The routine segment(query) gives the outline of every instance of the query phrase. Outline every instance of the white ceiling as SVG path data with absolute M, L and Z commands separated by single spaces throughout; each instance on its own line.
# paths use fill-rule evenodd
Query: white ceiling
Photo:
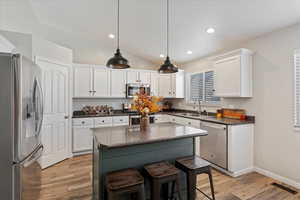
M 207 55 L 225 47 L 233 46 L 242 42 L 266 33 L 300 22 L 300 0 L 170 0 L 171 20 L 170 18 L 171 26 L 170 38 L 171 46 L 170 55 L 173 60 L 179 63 L 186 62 Z M 38 21 L 46 31 L 48 40 L 49 39 L 77 50 L 84 49 L 86 53 L 102 49 L 114 51 L 116 41 L 108 38 L 108 34 L 116 32 L 116 0 L 30 0 L 33 12 Z M 166 0 L 121 0 L 121 49 L 135 55 L 156 63 L 163 60 L 158 56 L 162 53 L 165 54 L 166 49 L 165 38 L 165 18 Z M 209 27 L 213 27 L 217 30 L 215 34 L 207 34 L 205 30 Z M 190 55 L 185 54 L 187 50 L 192 50 L 194 54 Z

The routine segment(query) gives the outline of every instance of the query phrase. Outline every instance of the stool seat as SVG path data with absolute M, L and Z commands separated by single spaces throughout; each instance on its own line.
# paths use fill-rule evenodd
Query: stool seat
M 214 188 L 213 184 L 213 180 L 212 176 L 210 163 L 204 160 L 199 157 L 194 155 L 194 156 L 185 157 L 176 159 L 175 166 L 182 170 L 186 173 L 187 181 L 187 189 L 188 187 L 187 198 L 189 200 L 195 200 L 196 198 L 196 191 L 194 190 L 197 190 L 207 197 L 207 198 L 211 200 L 215 200 Z M 203 192 L 198 188 L 196 187 L 197 181 L 197 175 L 199 174 L 206 174 L 209 176 L 209 180 L 211 189 L 211 192 L 212 198 Z
M 144 166 L 145 172 L 149 175 L 150 179 L 151 187 L 151 200 L 157 200 L 161 199 L 161 192 L 163 192 L 164 199 L 170 199 L 174 199 L 175 189 L 176 186 L 178 199 L 181 200 L 180 184 L 179 181 L 180 170 L 171 164 L 165 161 L 161 162 L 147 165 Z M 169 198 L 169 186 L 168 188 L 169 183 L 172 183 L 172 186 L 171 197 Z
M 125 169 L 127 170 L 123 170 L 112 172 L 107 174 L 106 181 L 106 185 L 109 190 L 118 190 L 133 186 L 137 185 L 144 184 L 144 179 L 139 172 L 135 169 Z
M 205 160 L 204 160 L 197 156 L 190 156 L 188 157 L 180 158 L 176 160 L 177 163 L 181 165 L 190 170 L 195 170 L 210 166 L 210 163 Z
M 155 163 L 144 166 L 145 169 L 150 176 L 154 178 L 162 178 L 170 176 L 179 174 L 181 172 L 176 167 L 171 164 L 167 162 L 158 162 L 160 163 Z

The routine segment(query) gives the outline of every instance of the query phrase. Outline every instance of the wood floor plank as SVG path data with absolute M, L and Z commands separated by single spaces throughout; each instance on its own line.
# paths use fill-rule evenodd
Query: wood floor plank
M 42 171 L 42 178 L 41 195 L 38 200 L 92 200 L 92 155 L 86 155 L 84 156 L 80 156 L 69 159 L 57 164 Z M 216 198 L 218 200 L 300 200 L 300 194 L 293 195 L 286 191 L 271 185 L 275 180 L 269 178 L 257 173 L 251 173 L 235 178 L 230 177 L 218 171 L 213 170 L 213 176 Z M 197 178 L 197 187 L 201 188 L 201 190 L 211 196 L 210 187 L 207 175 L 199 175 Z M 197 192 L 197 200 L 208 200 L 205 196 L 199 192 Z

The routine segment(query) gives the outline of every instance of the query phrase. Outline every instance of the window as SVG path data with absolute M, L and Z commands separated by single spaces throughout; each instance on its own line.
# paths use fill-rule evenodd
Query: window
M 294 98 L 295 103 L 294 118 L 294 127 L 296 128 L 300 128 L 300 50 L 296 50 L 298 51 L 295 51 L 294 59 L 295 71 L 295 85 Z
M 199 100 L 205 103 L 211 103 L 215 104 L 220 102 L 220 98 L 215 96 L 214 95 L 214 71 L 207 71 L 205 72 L 198 73 L 192 74 L 190 75 L 189 84 L 189 97 L 188 101 L 191 103 Z

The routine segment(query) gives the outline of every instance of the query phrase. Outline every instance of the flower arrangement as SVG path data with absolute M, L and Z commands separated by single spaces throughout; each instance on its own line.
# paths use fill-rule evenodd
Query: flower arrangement
M 158 103 L 162 101 L 162 98 L 154 96 L 149 96 L 143 93 L 138 93 L 140 94 L 136 94 L 133 99 L 133 110 L 137 110 L 141 115 L 143 117 L 147 117 L 149 113 L 155 113 L 161 111 L 162 107 Z

